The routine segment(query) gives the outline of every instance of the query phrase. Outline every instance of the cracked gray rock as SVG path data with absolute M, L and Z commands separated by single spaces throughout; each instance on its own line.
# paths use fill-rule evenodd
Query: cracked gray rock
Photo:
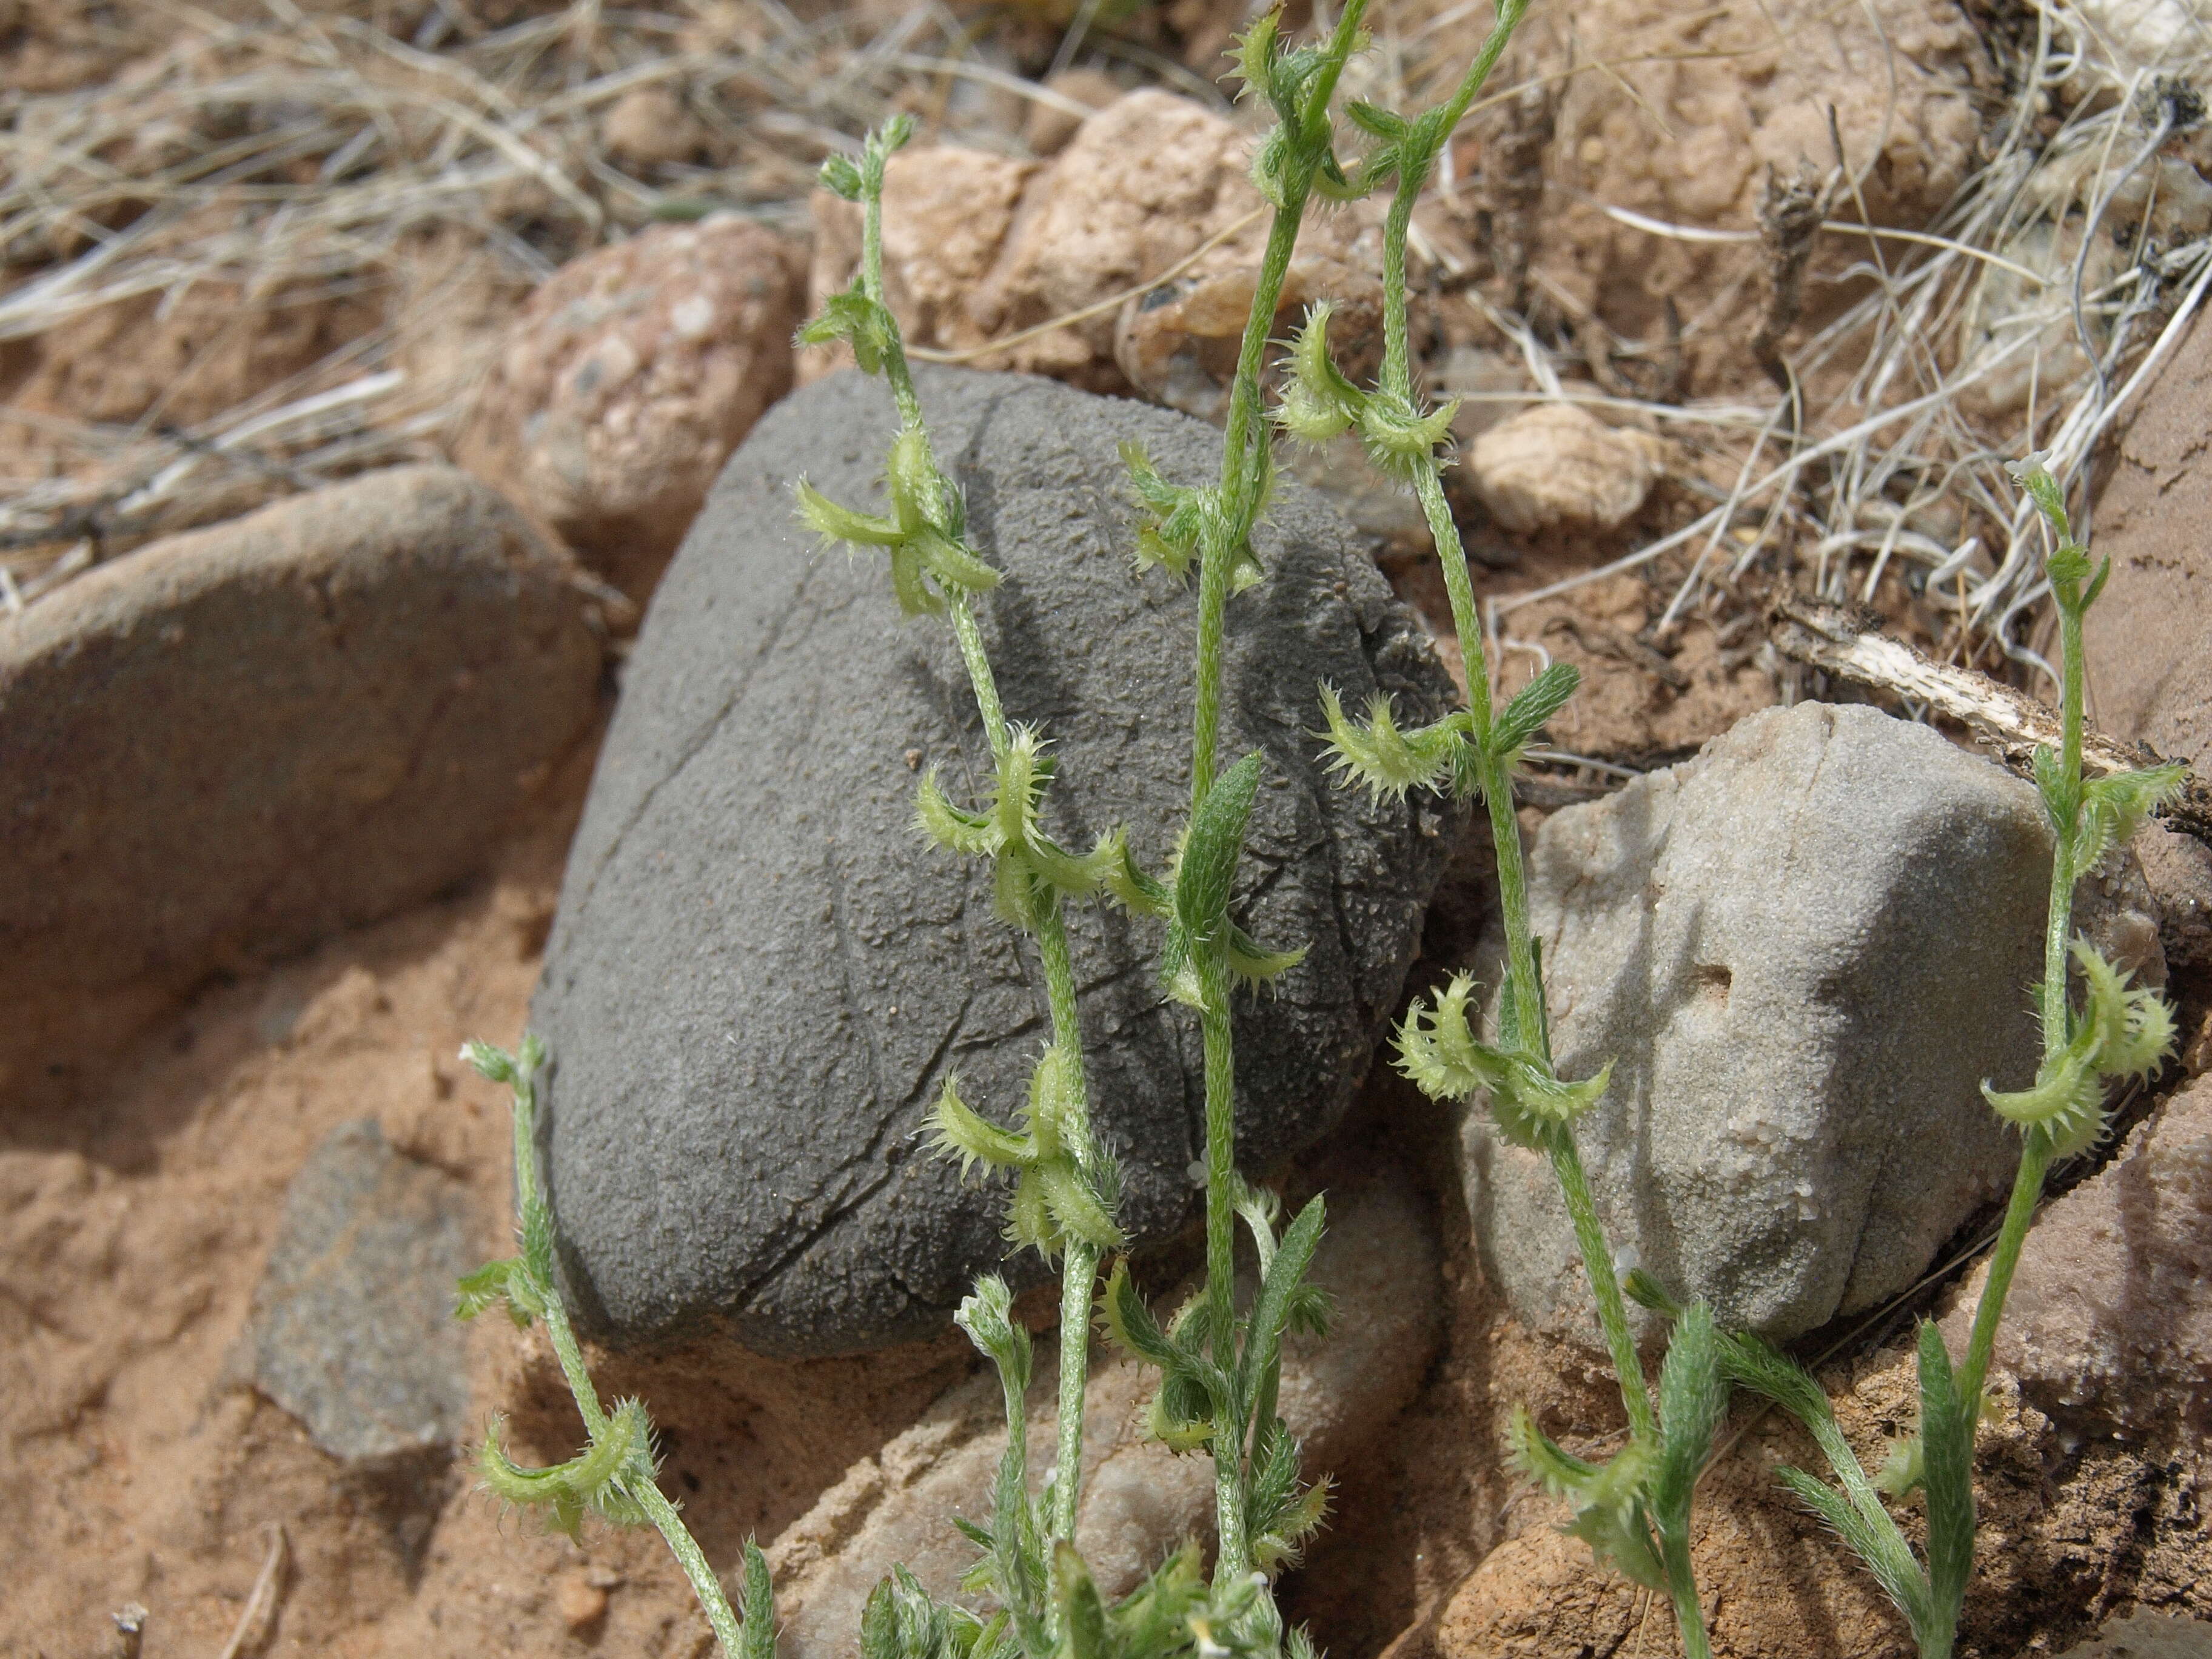
M 1751 715 L 1686 763 L 1641 778 L 1611 798 L 1557 812 L 1534 837 L 1529 854 L 1530 921 L 1540 941 L 1560 1073 L 1581 1079 L 1614 1061 L 1612 1089 L 1576 1133 L 1611 1239 L 1681 1295 L 1710 1297 L 1723 1323 L 1785 1339 L 1876 1305 L 1911 1284 L 1976 1209 L 2009 1188 L 2020 1139 L 1981 1099 L 1982 1079 L 2014 1090 L 2033 1082 L 2040 1048 L 2027 989 L 2039 976 L 2050 867 L 2050 835 L 2033 788 L 1935 732 L 1868 708 L 1810 704 Z M 1480 1109 L 1465 1116 L 1462 1154 L 1470 1214 L 1487 1270 L 1532 1324 L 1595 1346 L 1599 1327 L 1549 1163 L 1500 1140 Z M 2154 983 L 2164 979 L 2153 921 L 2130 906 L 2141 875 L 2122 868 L 2112 879 L 2084 878 L 2076 925 Z
M 988 757 L 951 632 L 934 619 L 900 620 L 881 557 L 820 550 L 793 519 L 791 487 L 804 474 L 835 500 L 874 507 L 893 416 L 882 384 L 846 373 L 817 383 L 772 410 L 732 459 L 652 604 L 574 846 L 532 1018 L 552 1052 L 544 1151 L 572 1304 L 593 1335 L 632 1344 L 720 1331 L 758 1353 L 823 1355 L 904 1340 L 941 1327 L 979 1270 L 1035 1275 L 1035 1256 L 1006 1261 L 1003 1188 L 969 1188 L 920 1139 L 936 1090 L 957 1069 L 971 1104 L 1011 1118 L 1047 1031 L 1035 957 L 992 910 L 988 871 L 927 846 L 913 826 L 917 771 L 933 763 L 957 796 L 988 777 Z M 1257 937 L 1310 950 L 1269 998 L 1239 1000 L 1239 1122 L 1247 1167 L 1260 1168 L 1313 1141 L 1339 1119 L 1389 1016 L 1460 813 L 1434 802 L 1400 805 L 1334 787 L 1310 734 L 1324 678 L 1357 707 L 1381 688 L 1415 721 L 1446 708 L 1450 684 L 1421 630 L 1325 505 L 1285 483 L 1258 542 L 1270 579 L 1230 607 L 1224 754 L 1264 748 L 1269 779 L 1254 815 L 1236 910 Z M 1162 575 L 1133 573 L 1135 516 L 1116 447 L 1139 439 L 1170 478 L 1202 482 L 1218 465 L 1218 433 L 1188 418 L 1016 375 L 932 370 L 921 381 L 936 445 L 967 490 L 973 540 L 1007 578 L 980 609 L 1007 711 L 1044 726 L 1061 763 L 1048 823 L 1071 845 L 1118 823 L 1155 869 L 1169 854 L 1186 804 L 1194 597 Z M 1154 980 L 1158 926 L 1091 905 L 1070 912 L 1097 1122 L 1127 1171 L 1123 1222 L 1140 1240 L 1171 1233 L 1196 1211 L 1189 1170 L 1202 1146 L 1201 1061 L 1194 1022 L 1164 1003 Z

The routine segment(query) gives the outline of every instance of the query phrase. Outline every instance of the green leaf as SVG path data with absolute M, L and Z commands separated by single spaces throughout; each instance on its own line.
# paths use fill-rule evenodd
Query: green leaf
M 1271 951 L 1254 941 L 1241 927 L 1231 923 L 1225 947 L 1226 963 L 1233 977 L 1255 991 L 1295 967 L 1304 959 L 1308 950 L 1303 945 L 1289 951 Z
M 1630 1270 L 1622 1281 L 1622 1289 L 1630 1300 L 1671 1321 L 1680 1319 L 1685 1310 L 1656 1276 L 1640 1266 Z
M 924 834 L 946 849 L 967 856 L 989 856 L 998 852 L 1004 842 L 993 817 L 954 807 L 937 783 L 938 769 L 933 766 L 925 772 L 917 787 L 915 823 Z
M 847 508 L 828 499 L 803 478 L 793 487 L 800 522 L 827 542 L 857 545 L 897 546 L 904 538 L 897 526 L 889 520 Z
M 1662 1370 L 1660 1386 L 1661 1460 L 1650 1500 L 1662 1526 L 1686 1530 L 1693 1490 L 1727 1409 L 1728 1389 L 1722 1375 L 1711 1305 L 1700 1298 L 1683 1310 L 1676 1323 Z
M 1249 1316 L 1247 1338 L 1235 1372 L 1234 1398 L 1240 1413 L 1248 1410 L 1259 1395 L 1263 1382 L 1279 1368 L 1282 1337 L 1298 1286 L 1304 1282 L 1326 1224 L 1325 1198 L 1317 1194 L 1305 1205 L 1274 1249 Z
M 823 161 L 817 173 L 817 179 L 822 187 L 847 201 L 860 202 L 864 195 L 864 182 L 860 167 L 849 158 L 841 155 L 832 155 Z
M 1158 1325 L 1130 1277 L 1125 1257 L 1115 1261 L 1101 1297 L 1101 1312 L 1108 1333 L 1118 1346 L 1156 1366 L 1165 1370 L 1178 1364 L 1182 1356 Z
M 1285 397 L 1274 413 L 1276 421 L 1294 437 L 1307 444 L 1322 445 L 1347 428 L 1364 411 L 1369 400 L 1337 368 L 1329 351 L 1328 331 L 1334 307 L 1325 300 L 1311 306 L 1306 320 L 1294 339 L 1288 362 Z
M 1262 753 L 1255 750 L 1217 777 L 1193 815 L 1176 872 L 1175 902 L 1176 917 L 1194 945 L 1208 945 L 1219 937 L 1226 919 L 1232 883 L 1243 848 L 1243 836 L 1261 779 Z
M 1579 670 L 1569 662 L 1555 660 L 1519 692 L 1493 722 L 1487 745 L 1492 755 L 1510 764 L 1571 698 L 1579 684 Z
M 1571 1499 L 1588 1489 L 1601 1474 L 1601 1468 L 1565 1451 L 1540 1430 L 1525 1406 L 1516 1405 L 1509 1421 L 1508 1436 L 1514 1462 L 1522 1473 L 1551 1495 Z
M 1455 714 L 1408 732 L 1396 726 L 1391 698 L 1379 691 L 1370 699 L 1365 726 L 1355 726 L 1346 715 L 1335 689 L 1324 683 L 1319 689 L 1327 727 L 1322 734 L 1331 753 L 1330 769 L 1349 781 L 1366 784 L 1372 799 L 1402 799 L 1413 788 L 1435 788 L 1448 772 L 1463 743 L 1464 715 Z
M 773 1589 L 769 1566 L 755 1539 L 748 1536 L 743 1552 L 744 1575 L 741 1611 L 743 1623 L 739 1653 L 735 1659 L 775 1659 L 775 1624 Z
M 471 1039 L 462 1045 L 459 1057 L 489 1081 L 512 1085 L 517 1081 L 518 1071 L 514 1056 L 493 1045 Z
M 977 1279 L 974 1291 L 963 1299 L 955 1315 L 955 1322 L 968 1334 L 974 1345 L 996 1364 L 1009 1393 L 1017 1396 L 1027 1389 L 1031 1372 L 1032 1353 L 1029 1334 L 1011 1317 L 1011 1293 L 1005 1280 L 994 1273 Z
M 2053 1145 L 2075 1149 L 2092 1143 L 2102 1131 L 2104 1087 L 2086 1051 L 2074 1045 L 2042 1066 L 2035 1086 L 2021 1091 L 1998 1091 L 1984 1079 L 1981 1091 L 1991 1109 L 2023 1130 L 2040 1128 L 2051 1138 Z
M 1057 1235 L 1081 1240 L 1102 1250 L 1119 1249 L 1127 1240 L 1071 1159 L 1062 1158 L 1036 1164 L 1032 1171 L 1040 1185 Z
M 1061 1539 L 1054 1547 L 1054 1577 L 1062 1639 L 1060 1653 L 1061 1659 L 1109 1659 L 1109 1641 L 1105 1608 L 1085 1562 L 1073 1544 Z
M 536 1282 L 522 1259 L 512 1258 L 490 1263 L 458 1279 L 455 1318 L 469 1322 L 494 1305 L 505 1305 L 517 1328 L 527 1328 L 534 1317 L 543 1316 L 549 1298 L 545 1288 Z
M 1403 138 L 1409 131 L 1409 125 L 1404 118 L 1364 100 L 1352 100 L 1345 106 L 1345 112 L 1355 125 L 1378 139 L 1389 142 Z
M 1921 1398 L 1921 1423 L 1928 1527 L 1929 1583 L 1936 1619 L 1954 1623 L 1972 1571 L 1976 1520 L 1972 1480 L 1974 1441 L 1979 1403 L 1961 1399 L 1941 1332 L 1933 1322 L 1923 1321 L 1919 1327 L 1917 1352 Z
M 1385 474 L 1409 485 L 1437 469 L 1437 448 L 1449 440 L 1450 425 L 1459 406 L 1456 399 L 1423 414 L 1401 395 L 1379 392 L 1369 397 L 1358 416 L 1361 441 L 1371 461 Z
M 2082 973 L 2087 994 L 2083 1022 L 2094 1041 L 2088 1064 L 2100 1077 L 2148 1077 L 2161 1066 L 2177 1038 L 2172 1011 L 2154 989 L 2130 986 L 2130 975 L 2119 972 L 2084 938 L 2076 938 L 2071 945 L 2071 957 Z
M 1881 1466 L 1870 1479 L 1876 1490 L 1895 1498 L 1904 1499 L 1924 1486 L 1926 1475 L 1924 1449 L 1921 1436 L 1917 1432 L 1899 1437 L 1891 1441 L 1889 1450 Z
M 1869 1571 L 1917 1634 L 1928 1626 L 1932 1608 L 1927 1580 L 1893 1524 L 1886 1527 L 1875 1524 L 1835 1490 L 1804 1471 L 1785 1466 L 1778 1470 L 1778 1477 L 1809 1509 L 1820 1517 L 1845 1543 Z
M 1139 502 L 1152 515 L 1149 522 L 1140 526 L 1137 557 L 1139 566 L 1156 565 L 1167 568 L 1179 579 L 1187 577 L 1199 546 L 1204 519 L 1212 497 L 1211 491 L 1172 484 L 1162 477 L 1140 444 L 1123 440 L 1119 449 Z
M 963 1178 L 978 1161 L 992 1170 L 1028 1168 L 1036 1161 L 1037 1152 L 1031 1139 L 992 1123 L 967 1105 L 957 1092 L 957 1075 L 947 1075 L 932 1115 L 935 1132 L 932 1149 L 941 1155 L 959 1157 Z
M 1119 1651 L 1132 1659 L 1157 1659 L 1187 1650 L 1191 1638 L 1187 1621 L 1206 1602 L 1206 1589 L 1200 1553 L 1196 1542 L 1188 1542 L 1164 1560 L 1145 1581 L 1108 1613 Z
M 795 343 L 802 347 L 845 343 L 852 348 L 857 363 L 866 374 L 881 373 L 883 362 L 898 338 L 896 322 L 885 308 L 867 295 L 857 280 L 850 289 L 828 297 L 821 315 L 801 326 L 795 337 Z
M 630 1399 L 618 1403 L 600 1431 L 576 1457 L 551 1467 L 529 1469 L 507 1459 L 501 1445 L 501 1419 L 494 1417 L 477 1460 L 485 1488 L 506 1502 L 543 1510 L 551 1528 L 574 1537 L 584 1513 L 592 1510 L 617 1524 L 636 1524 L 644 1519 L 620 1487 L 623 1476 L 640 1469 L 649 1477 L 652 1463 L 650 1422 L 641 1402 Z
M 2027 493 L 2062 544 L 2071 543 L 2070 529 L 2062 489 L 2046 467 L 2045 453 L 2039 452 L 2027 456 L 2019 463 L 2008 465 L 2007 469 Z
M 2122 772 L 2084 781 L 2081 788 L 2081 816 L 2073 863 L 2077 874 L 2086 873 L 2112 846 L 2124 845 L 2134 836 L 2144 821 L 2180 793 L 2187 775 L 2187 768 L 2177 763 L 2139 770 Z

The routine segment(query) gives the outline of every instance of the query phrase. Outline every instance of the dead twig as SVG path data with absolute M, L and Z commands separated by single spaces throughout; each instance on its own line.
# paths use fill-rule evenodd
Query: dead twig
M 1779 349 L 1780 343 L 1802 314 L 1803 278 L 1815 236 L 1827 216 L 1832 185 L 1821 183 L 1809 164 L 1802 162 L 1796 173 L 1786 181 L 1770 163 L 1757 214 L 1768 286 L 1767 306 L 1751 346 L 1753 356 L 1782 392 L 1792 394 L 1792 374 Z
M 289 1558 L 289 1539 L 282 1524 L 272 1522 L 269 1528 L 270 1545 L 264 1562 L 244 1609 L 218 1659 L 245 1659 L 261 1651 L 272 1636 Z
M 1907 699 L 1964 725 L 2012 771 L 2029 777 L 2035 750 L 2059 745 L 2062 735 L 2057 714 L 2039 702 L 1973 669 L 1938 663 L 1908 644 L 1880 633 L 1881 617 L 1869 610 L 1787 593 L 1769 610 L 1770 635 L 1781 655 L 1860 685 Z M 2128 744 L 2091 729 L 2084 737 L 2084 769 L 2102 775 L 2162 763 L 2165 759 L 2146 745 Z M 2191 772 L 2179 797 L 2160 814 L 2168 826 L 2212 847 L 2212 789 Z

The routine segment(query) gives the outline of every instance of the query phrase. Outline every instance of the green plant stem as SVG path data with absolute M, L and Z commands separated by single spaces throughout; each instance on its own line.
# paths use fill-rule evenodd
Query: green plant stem
M 1694 1577 L 1686 1529 L 1670 1526 L 1660 1528 L 1661 1552 L 1686 1659 L 1711 1659 L 1711 1648 Z
M 684 1524 L 675 1506 L 653 1482 L 625 1481 L 625 1490 L 652 1521 L 677 1560 L 707 1616 L 725 1659 L 733 1659 L 740 1651 L 741 1626 L 720 1582 L 701 1548 Z
M 738 1654 L 741 1625 L 716 1575 L 671 1501 L 659 1490 L 655 1481 L 641 1475 L 619 1477 L 622 1489 L 653 1523 L 685 1574 L 726 1656 Z M 543 1317 L 547 1334 L 589 1437 L 596 1442 L 607 1430 L 608 1420 L 556 1285 L 546 1285 Z M 535 1215 L 550 1237 L 550 1223 L 538 1182 L 534 1158 L 535 1079 L 517 1091 L 515 1149 L 518 1208 L 526 1218 Z
M 1644 1444 L 1657 1444 L 1657 1425 L 1612 1258 L 1583 1164 L 1570 1133 L 1563 1127 L 1553 1133 L 1547 1151 L 1567 1206 L 1615 1370 L 1632 1436 Z
M 2080 828 L 2085 694 L 2081 608 L 2061 597 L 2058 605 L 2062 652 L 2062 743 L 2060 760 L 2069 821 L 2055 829 L 2040 1012 L 2045 1060 L 2054 1060 L 2069 1041 L 2068 975 L 2076 842 Z M 2039 1125 L 2027 1132 L 2021 1158 L 1971 1331 L 1966 1357 L 1956 1376 L 1961 1401 L 1978 1402 L 1985 1382 L 2004 1308 L 2029 1228 L 2039 1203 L 2051 1158 L 2049 1133 Z
M 1095 1245 L 1071 1238 L 1063 1255 L 1057 1414 L 1058 1443 L 1049 1529 L 1052 1538 L 1073 1540 L 1079 1496 L 1091 1319 L 1101 1253 Z M 1079 1028 L 1078 994 L 1059 895 L 1043 895 L 1036 929 L 1055 1040 L 1071 1066 L 1073 1103 L 1070 1125 L 1082 1158 L 1090 1159 L 1097 1152 L 1089 1122 L 1086 1071 Z
M 1199 1008 L 1199 1036 L 1206 1048 L 1206 1322 L 1212 1334 L 1215 1364 L 1227 1375 L 1237 1370 L 1237 1048 L 1230 1025 L 1230 976 L 1217 944 L 1199 946 L 1199 993 L 1206 1000 Z M 1217 1443 L 1217 1456 L 1226 1447 Z
M 1261 376 L 1278 306 L 1314 181 L 1328 153 L 1327 109 L 1356 40 L 1367 0 L 1348 0 L 1332 34 L 1327 58 L 1310 88 L 1282 179 L 1282 197 L 1272 221 L 1242 339 L 1226 417 L 1222 472 L 1214 507 L 1202 522 L 1191 774 L 1193 812 L 1213 786 L 1218 761 L 1225 611 L 1235 573 L 1263 502 L 1272 436 L 1263 418 Z M 1235 1370 L 1234 1261 L 1236 1214 L 1234 1047 L 1230 1011 L 1230 981 L 1219 940 L 1199 945 L 1196 966 L 1201 980 L 1206 1167 L 1207 1314 L 1215 1361 L 1227 1375 Z M 1218 1401 L 1215 1443 L 1218 1539 L 1216 1583 L 1249 1571 L 1243 1425 L 1228 1421 L 1230 1401 Z
M 1217 941 L 1199 947 L 1197 964 L 1203 999 L 1200 1024 L 1205 1060 L 1207 1210 L 1207 1313 L 1215 1362 L 1225 1376 L 1236 1372 L 1236 1339 L 1233 1290 L 1235 1225 L 1234 1054 L 1229 1000 L 1230 981 L 1220 943 Z M 1231 1400 L 1214 1401 L 1216 1429 L 1213 1443 L 1218 1535 L 1215 1583 L 1224 1583 L 1252 1571 L 1245 1503 L 1245 1434 Z
M 1647 1443 L 1656 1443 L 1656 1421 L 1612 1256 L 1578 1152 L 1570 1133 L 1561 1131 L 1549 1149 L 1590 1285 L 1633 1435 Z M 1479 742 L 1470 745 L 1479 788 L 1487 808 L 1496 854 L 1503 927 L 1508 946 L 1508 969 L 1517 1009 L 1531 1012 L 1533 1042 L 1547 1062 L 1552 1055 L 1528 915 L 1524 854 L 1508 768 Z M 1492 717 L 1487 661 L 1467 560 L 1437 471 L 1432 466 L 1416 476 L 1416 488 L 1441 561 L 1465 667 L 1471 716 L 1477 733 L 1486 732 Z M 1386 331 L 1394 309 L 1402 313 L 1402 300 L 1395 307 L 1386 304 Z
M 1005 754 L 1009 744 L 1008 726 L 995 684 L 995 679 L 973 611 L 963 595 L 955 594 L 946 599 L 946 608 L 970 681 L 988 744 L 994 758 Z

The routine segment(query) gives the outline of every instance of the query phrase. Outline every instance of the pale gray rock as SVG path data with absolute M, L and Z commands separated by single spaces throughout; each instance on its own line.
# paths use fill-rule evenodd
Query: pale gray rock
M 1613 1242 L 1682 1295 L 1710 1297 L 1723 1322 L 1785 1338 L 1877 1304 L 1911 1283 L 1976 1208 L 2008 1188 L 2020 1141 L 1980 1097 L 1982 1079 L 2017 1089 L 2032 1081 L 2039 1048 L 2027 988 L 2040 975 L 2049 836 L 2032 788 L 1928 729 L 1863 708 L 1808 704 L 1753 714 L 1688 762 L 1547 820 L 1530 848 L 1531 921 L 1542 942 L 1558 1065 L 1571 1079 L 1616 1063 L 1608 1097 L 1579 1123 L 1577 1138 Z M 1531 1322 L 1595 1342 L 1598 1328 L 1549 1163 L 1500 1140 L 1479 1107 L 1462 1123 L 1463 1172 L 1473 1223 L 1488 1268 Z M 2154 928 L 2136 918 L 2128 935 L 2155 953 Z
M 573 850 L 532 1021 L 551 1047 L 546 1157 L 571 1303 L 593 1334 L 631 1342 L 719 1329 L 760 1353 L 833 1353 L 940 1329 L 980 1269 L 1035 1276 L 1034 1255 L 1006 1261 L 1004 1188 L 970 1188 L 918 1138 L 938 1088 L 957 1069 L 969 1103 L 1005 1120 L 1022 1100 L 1047 1027 L 1035 958 L 992 909 L 988 871 L 925 844 L 913 825 L 917 770 L 934 764 L 956 797 L 988 781 L 988 760 L 951 631 L 938 619 L 900 620 L 882 556 L 821 550 L 793 519 L 792 487 L 803 474 L 835 500 L 875 507 L 893 415 L 883 385 L 848 373 L 816 383 L 770 412 L 732 461 L 653 602 Z M 1421 629 L 1327 507 L 1285 482 L 1259 540 L 1269 579 L 1230 606 L 1224 755 L 1263 747 L 1267 764 L 1235 908 L 1256 937 L 1309 950 L 1270 997 L 1237 1001 L 1241 1150 L 1255 1170 L 1310 1142 L 1339 1119 L 1394 1006 L 1459 810 L 1373 801 L 1334 785 L 1315 740 L 1317 682 L 1333 681 L 1353 708 L 1385 689 L 1409 721 L 1441 713 L 1449 684 Z M 1071 846 L 1120 823 L 1145 862 L 1161 868 L 1187 806 L 1194 595 L 1162 575 L 1133 572 L 1135 517 L 1117 445 L 1140 440 L 1170 478 L 1204 481 L 1218 465 L 1219 434 L 1193 419 L 1022 377 L 935 370 L 921 380 L 935 444 L 967 491 L 972 539 L 1007 579 L 978 607 L 1009 716 L 1042 723 L 1060 762 L 1048 826 Z M 1193 1214 L 1202 1130 L 1201 1061 L 1194 1023 L 1157 987 L 1158 926 L 1091 905 L 1070 912 L 1097 1123 L 1127 1176 L 1122 1221 L 1137 1238 L 1159 1237 Z
M 906 1565 L 934 1595 L 959 1601 L 958 1583 L 977 1553 L 951 1523 L 955 1516 L 988 1525 L 993 1479 L 1006 1444 L 1004 1406 L 994 1372 L 955 1387 L 876 1455 L 861 1460 L 771 1546 L 782 1659 L 827 1659 L 849 1653 L 866 1597 L 895 1565 Z M 1435 1348 L 1442 1296 L 1432 1224 L 1402 1171 L 1330 1194 L 1330 1221 L 1310 1274 L 1334 1299 L 1336 1320 L 1327 1340 L 1291 1337 L 1286 1342 L 1279 1412 L 1300 1442 L 1305 1477 L 1346 1473 L 1414 1397 Z M 1143 1435 L 1147 1407 L 1159 1374 L 1126 1358 L 1098 1356 L 1085 1398 L 1085 1450 L 1075 1542 L 1103 1594 L 1125 1595 L 1187 1540 L 1211 1540 L 1214 1500 L 1212 1460 L 1202 1455 L 1177 1456 Z M 1030 1389 L 1029 1457 L 1036 1479 L 1055 1456 L 1056 1365 L 1050 1336 L 1037 1338 L 1037 1374 Z M 1158 1304 L 1170 1310 L 1197 1287 L 1189 1284 Z
M 470 1430 L 465 1332 L 453 1317 L 456 1279 L 472 1267 L 465 1189 L 455 1178 L 392 1150 L 373 1118 L 340 1125 L 319 1146 L 288 1189 L 283 1224 L 255 1297 L 252 1336 L 253 1381 L 261 1392 L 302 1422 L 317 1447 L 352 1467 L 371 1472 L 398 1463 L 441 1459 Z

